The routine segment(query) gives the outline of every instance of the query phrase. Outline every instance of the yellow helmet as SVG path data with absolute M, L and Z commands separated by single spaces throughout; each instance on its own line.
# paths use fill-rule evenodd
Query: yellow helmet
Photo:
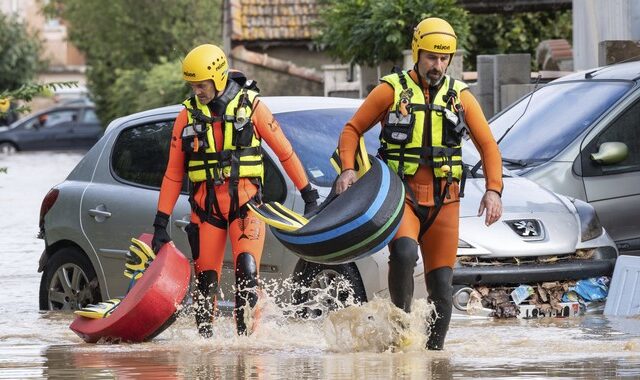
M 198 46 L 189 52 L 182 63 L 183 79 L 190 82 L 197 82 L 207 80 L 213 80 L 215 87 L 219 92 L 225 89 L 228 78 L 228 70 L 229 70 L 227 58 L 222 49 L 217 46 L 210 44 L 204 44 Z
M 424 50 L 435 53 L 448 54 L 454 54 L 456 50 L 457 37 L 453 29 L 449 23 L 441 18 L 431 17 L 423 20 L 415 27 L 412 42 L 412 54 L 414 63 L 418 62 L 419 51 Z

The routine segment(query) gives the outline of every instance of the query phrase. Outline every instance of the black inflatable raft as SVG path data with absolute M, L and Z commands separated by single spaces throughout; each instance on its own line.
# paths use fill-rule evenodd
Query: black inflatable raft
M 299 256 L 308 261 L 325 264 L 342 264 L 366 257 L 387 245 L 397 230 L 403 211 L 405 192 L 402 181 L 384 162 L 370 155 L 371 168 L 347 190 L 338 196 L 333 195 L 333 191 L 321 207 L 320 211 L 301 227 L 292 231 L 288 231 L 271 227 L 273 233 L 284 245 Z

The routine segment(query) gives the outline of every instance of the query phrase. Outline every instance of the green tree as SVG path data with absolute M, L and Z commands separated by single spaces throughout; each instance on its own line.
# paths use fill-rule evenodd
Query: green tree
M 177 61 L 163 62 L 153 66 L 148 72 L 142 69 L 117 70 L 115 75 L 117 79 L 109 89 L 110 96 L 108 98 L 109 109 L 113 110 L 122 115 L 136 112 L 165 105 L 180 103 L 189 95 L 190 89 L 179 74 L 181 70 L 181 64 L 178 60 Z
M 572 31 L 572 14 L 570 10 L 562 11 L 532 12 L 527 13 L 474 15 L 470 18 L 471 24 L 471 32 L 469 36 L 468 55 L 468 64 L 465 69 L 475 69 L 477 55 L 484 54 L 530 53 L 532 57 L 532 69 L 537 69 L 535 61 L 535 50 L 540 42 L 547 39 L 564 38 L 571 43 Z
M 452 25 L 458 37 L 459 48 L 464 47 L 469 28 L 467 12 L 456 4 L 456 0 L 324 0 L 321 4 L 319 23 L 320 34 L 317 41 L 324 46 L 332 56 L 343 61 L 372 66 L 388 61 L 397 62 L 401 60 L 403 50 L 410 49 L 413 29 L 422 19 L 433 16 L 445 19 Z
M 39 58 L 41 47 L 40 41 L 36 35 L 31 35 L 23 24 L 16 19 L 9 17 L 2 13 L 0 13 L 0 57 L 0 91 L 12 91 L 33 80 L 42 63 Z
M 44 84 L 32 83 L 25 83 L 16 89 L 12 90 L 4 90 L 0 91 L 0 117 L 11 108 L 13 112 L 21 113 L 30 111 L 30 108 L 26 105 L 22 105 L 14 107 L 9 103 L 17 100 L 21 100 L 25 102 L 29 102 L 36 96 L 45 94 L 49 95 L 57 89 L 77 87 L 77 82 L 73 81 L 68 81 L 64 82 L 53 82 Z
M 108 1 L 96 0 L 52 0 L 46 9 L 49 14 L 59 17 L 68 23 L 68 37 L 86 56 L 88 68 L 87 72 L 88 84 L 102 120 L 107 122 L 118 116 L 122 116 L 120 108 L 113 106 L 123 101 L 136 102 L 136 97 L 142 96 L 132 87 L 127 93 L 128 99 L 110 99 L 114 96 L 123 97 L 110 90 L 114 83 L 124 81 L 120 75 L 130 79 L 135 86 L 144 83 L 144 77 L 153 71 L 155 65 L 177 60 L 182 57 L 193 47 L 202 43 L 220 43 L 222 11 L 219 0 L 112 0 Z M 168 82 L 180 74 L 179 70 L 167 76 Z M 176 90 L 166 87 L 167 92 Z

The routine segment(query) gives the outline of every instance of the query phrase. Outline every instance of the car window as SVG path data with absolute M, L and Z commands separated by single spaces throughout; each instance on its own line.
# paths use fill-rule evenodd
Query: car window
M 96 113 L 94 109 L 87 108 L 84 112 L 82 119 L 82 122 L 87 123 L 99 123 L 99 120 Z
M 621 142 L 627 145 L 629 154 L 625 160 L 617 164 L 605 165 L 598 165 L 602 174 L 614 174 L 640 170 L 640 100 L 627 109 L 602 133 L 596 138 L 592 148 L 587 150 L 589 153 L 596 152 L 601 144 L 607 142 Z
M 128 128 L 121 132 L 114 144 L 111 159 L 112 171 L 118 180 L 148 187 L 160 188 L 168 160 L 169 146 L 174 120 L 140 125 Z M 279 170 L 269 157 L 265 155 L 265 171 L 263 197 L 265 201 L 274 201 L 283 202 L 286 197 L 286 184 Z M 183 183 L 182 192 L 187 194 L 189 185 L 186 173 Z
M 47 128 L 54 127 L 63 123 L 72 121 L 77 119 L 77 111 L 73 110 L 61 110 L 59 111 L 53 111 L 36 116 L 29 119 L 23 123 L 15 126 L 16 127 L 22 126 L 26 130 L 42 128 Z
M 111 157 L 111 164 L 112 172 L 117 179 L 134 184 L 149 187 L 160 188 L 168 160 L 169 145 L 171 138 L 173 120 L 168 120 L 134 126 L 121 131 L 114 144 Z M 186 191 L 186 186 L 182 189 Z
M 541 88 L 531 95 L 524 98 L 511 108 L 492 119 L 490 123 L 492 131 L 498 141 L 508 129 L 513 126 L 500 143 L 500 149 L 503 156 L 512 160 L 521 160 L 525 162 L 545 161 L 556 156 L 571 142 L 623 97 L 632 86 L 632 82 L 622 81 L 582 81 L 551 84 Z
M 14 128 L 22 128 L 26 130 L 29 130 L 41 127 L 41 123 L 37 117 L 30 119 L 23 123 L 24 124 L 15 125 Z
M 59 111 L 50 112 L 42 115 L 35 120 L 38 121 L 42 127 L 46 128 L 50 128 L 58 126 L 61 124 L 77 120 L 77 110 L 63 110 Z
M 332 186 L 337 174 L 330 163 L 329 159 L 337 147 L 339 136 L 345 124 L 355 114 L 356 108 L 345 108 L 341 109 L 325 109 L 289 112 L 276 114 L 276 118 L 300 159 L 312 184 L 319 186 L 328 187 Z M 375 155 L 379 145 L 379 124 L 365 134 L 365 141 L 369 154 Z

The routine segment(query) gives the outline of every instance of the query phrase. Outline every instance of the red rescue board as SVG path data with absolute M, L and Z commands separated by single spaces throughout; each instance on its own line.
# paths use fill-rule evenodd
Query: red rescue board
M 141 342 L 149 340 L 156 336 L 169 326 L 173 321 L 178 307 L 186 296 L 190 280 L 190 264 L 186 257 L 171 242 L 164 245 L 150 265 L 113 312 L 105 318 L 96 319 L 79 316 L 70 324 L 70 329 L 88 343 L 95 343 L 103 338 L 114 340 L 130 342 Z M 139 239 L 151 246 L 152 234 L 142 234 Z

